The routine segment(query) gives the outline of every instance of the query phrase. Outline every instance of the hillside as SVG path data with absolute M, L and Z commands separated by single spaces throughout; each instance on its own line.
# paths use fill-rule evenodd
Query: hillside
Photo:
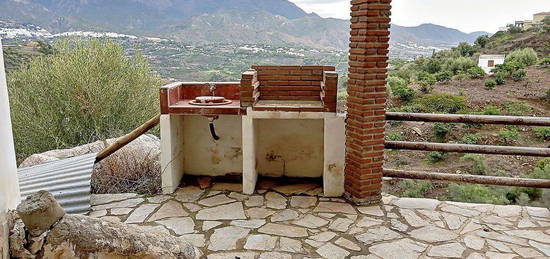
M 164 0 L 160 1 L 128 0 L 111 1 L 105 0 L 74 1 L 68 0 L 0 0 L 0 20 L 26 25 L 31 24 L 40 26 L 52 34 L 71 31 L 113 32 L 140 36 L 161 37 L 195 44 L 210 43 L 240 43 L 283 44 L 299 45 L 320 48 L 332 48 L 344 50 L 348 49 L 349 29 L 349 20 L 323 18 L 315 14 L 309 14 L 287 0 Z M 393 25 L 392 32 L 392 43 L 395 56 L 407 59 L 420 55 L 429 55 L 433 49 L 445 49 L 456 45 L 460 42 L 472 42 L 480 33 L 467 34 L 454 29 L 436 25 L 427 24 L 413 27 Z
M 529 47 L 534 49 L 538 53 L 540 57 L 544 57 L 550 55 L 550 33 L 546 33 L 533 30 L 520 32 L 498 32 L 489 38 L 489 42 L 486 47 L 479 50 L 480 53 L 487 54 L 499 54 L 508 53 L 516 49 Z

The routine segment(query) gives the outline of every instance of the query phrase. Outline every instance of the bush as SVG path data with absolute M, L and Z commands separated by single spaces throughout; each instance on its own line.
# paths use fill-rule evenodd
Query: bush
M 437 122 L 439 123 L 434 123 L 433 128 L 434 134 L 437 140 L 441 142 L 444 141 L 449 131 L 453 129 L 454 127 L 454 125 L 453 124 L 443 123 Z
M 444 157 L 445 153 L 443 152 L 435 151 L 433 151 L 429 153 L 428 160 L 431 163 L 436 163 L 442 161 Z
M 426 72 L 420 72 L 417 77 L 417 81 L 421 86 L 421 91 L 425 93 L 427 93 L 431 92 L 432 88 L 432 86 L 436 83 L 436 79 L 435 76 Z
M 474 46 L 471 46 L 471 45 L 465 42 L 461 42 L 455 49 L 460 53 L 461 56 L 465 57 L 469 57 L 473 55 L 477 50 L 478 49 Z
M 479 79 L 484 77 L 485 75 L 485 73 L 483 69 L 477 66 L 473 67 L 472 67 L 467 70 L 468 76 L 472 79 Z
M 531 114 L 533 111 L 533 109 L 528 103 L 524 102 L 512 102 L 505 105 L 505 109 L 508 115 L 517 116 L 523 116 Z
M 433 189 L 433 184 L 429 181 L 417 180 L 413 180 L 407 179 L 401 182 L 401 187 L 403 191 L 401 195 L 403 197 L 417 198 L 421 198 L 425 197 L 426 194 Z
M 545 58 L 540 60 L 538 64 L 544 66 L 546 66 L 550 65 L 550 56 L 546 57 Z
M 537 54 L 535 50 L 531 48 L 525 48 L 523 49 L 519 49 L 515 50 L 509 54 L 508 55 L 505 60 L 507 62 L 518 62 L 518 63 L 523 65 L 524 66 L 530 66 L 536 64 L 538 59 Z
M 388 87 L 393 90 L 394 88 L 405 87 L 409 84 L 407 82 L 405 79 L 395 76 L 389 76 L 387 81 Z
M 389 141 L 402 141 L 403 139 L 403 137 L 401 133 L 399 132 L 391 132 L 386 136 L 386 140 Z
M 479 47 L 483 48 L 488 44 L 490 40 L 489 41 L 489 36 L 487 35 L 483 35 L 481 36 L 480 36 L 476 39 L 475 44 L 476 45 L 480 46 Z
M 482 112 L 485 115 L 501 115 L 501 112 L 499 108 L 495 106 L 489 105 L 484 108 Z
M 481 203 L 498 204 L 505 205 L 511 203 L 506 197 L 506 192 L 501 189 L 494 187 L 489 187 L 481 185 L 469 184 L 453 184 L 455 183 L 449 185 L 449 198 L 454 201 L 460 202 Z
M 533 170 L 532 174 L 523 174 L 519 177 L 525 178 L 542 179 L 550 179 L 550 158 L 546 158 L 539 161 Z M 541 197 L 543 193 L 542 189 L 535 188 L 521 187 L 514 187 L 509 194 L 509 199 L 513 201 L 518 201 L 522 194 L 527 194 L 530 199 L 533 200 L 537 199 Z
M 401 87 L 397 87 L 392 89 L 392 93 L 396 96 L 402 101 L 404 102 L 408 102 L 412 101 L 415 97 L 416 96 L 416 92 L 412 88 L 405 86 Z
M 142 56 L 126 57 L 120 44 L 109 41 L 102 42 L 98 40 L 82 41 L 59 41 L 54 46 L 54 54 L 37 58 L 28 65 L 9 74 L 8 81 L 12 111 L 13 127 L 18 158 L 22 159 L 32 154 L 54 149 L 67 148 L 128 133 L 158 113 L 158 88 L 162 83 L 158 76 L 153 75 L 146 61 Z
M 467 108 L 466 102 L 466 98 L 463 96 L 459 96 L 446 93 L 439 93 L 437 94 L 428 94 L 416 99 L 414 103 L 417 104 L 421 112 L 436 113 L 456 113 L 463 110 Z
M 550 140 L 550 127 L 536 127 L 538 128 L 534 128 L 535 135 L 541 140 Z
M 485 175 L 485 174 L 487 170 L 488 166 L 483 155 L 477 154 L 465 154 L 461 159 L 461 161 L 467 162 L 471 162 L 473 164 L 472 165 L 469 171 L 471 174 L 480 175 Z
M 495 75 L 495 83 L 498 85 L 504 85 L 506 82 L 506 76 L 502 75 L 504 74 L 498 73 L 500 74 Z
M 480 141 L 482 137 L 482 135 L 480 134 L 474 134 L 470 133 L 465 135 L 461 138 L 460 142 L 464 144 L 478 144 Z
M 473 67 L 477 66 L 476 62 L 470 58 L 464 57 L 460 57 L 456 58 L 449 58 L 444 61 L 442 68 L 443 70 L 450 71 L 455 75 L 459 74 L 461 72 L 465 72 L 472 67 Z
M 519 134 L 518 130 L 514 127 L 513 126 L 509 126 L 505 129 L 503 129 L 497 133 L 497 136 L 505 143 L 509 144 L 514 142 L 518 140 L 519 138 Z
M 494 86 L 495 88 L 497 84 L 495 80 L 489 79 L 490 80 L 486 80 L 484 84 L 487 89 L 494 89 Z
M 513 80 L 518 81 L 522 80 L 527 75 L 527 71 L 523 69 L 522 69 L 520 70 L 519 70 L 515 72 L 513 72 L 511 76 Z
M 452 79 L 453 74 L 449 71 L 441 71 L 435 75 L 436 77 L 437 82 L 441 82 L 442 83 L 451 81 Z
M 510 62 L 506 62 L 503 64 L 496 65 L 492 72 L 495 72 L 496 74 L 501 76 L 505 78 L 511 76 L 514 72 L 524 68 L 526 66 L 519 62 L 515 61 L 508 61 Z
M 546 92 L 546 99 L 550 104 L 550 87 Z

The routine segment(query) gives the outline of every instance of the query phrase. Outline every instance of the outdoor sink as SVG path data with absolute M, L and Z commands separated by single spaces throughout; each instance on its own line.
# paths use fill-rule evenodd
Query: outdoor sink
M 216 96 L 200 96 L 189 102 L 191 105 L 202 106 L 214 106 L 227 105 L 232 103 L 232 101 L 228 100 L 224 97 Z
M 222 115 L 239 115 L 246 114 L 246 109 L 241 107 L 240 100 L 240 82 L 177 82 L 162 87 L 160 91 L 161 111 L 164 114 L 195 115 L 211 116 Z

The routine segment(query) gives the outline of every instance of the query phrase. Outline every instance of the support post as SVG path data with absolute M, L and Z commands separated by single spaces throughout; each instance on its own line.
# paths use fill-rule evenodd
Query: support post
M 323 183 L 324 197 L 341 197 L 344 193 L 344 178 L 345 180 L 344 172 L 345 150 L 345 124 L 344 117 L 332 112 L 325 113 L 324 126 L 324 160 Z
M 180 115 L 174 115 L 162 114 L 160 118 L 161 134 L 161 169 L 162 189 L 163 193 L 168 194 L 172 193 L 177 189 L 184 174 L 184 162 L 183 124 L 184 116 Z
M 20 200 L 20 195 L 17 174 L 17 168 L 12 129 L 8 92 L 4 65 L 2 44 L 0 39 L 0 259 L 9 258 L 8 236 L 7 215 L 7 211 L 16 207 Z
M 246 115 L 242 117 L 242 141 L 243 163 L 243 192 L 250 195 L 254 193 L 258 177 L 258 174 L 256 166 L 256 138 L 255 133 L 256 133 L 254 120 L 253 117 L 254 116 Z M 251 112 L 251 108 L 249 107 L 249 112 Z
M 346 197 L 355 203 L 364 204 L 370 204 L 379 203 L 381 199 L 382 175 L 382 170 L 384 154 L 384 132 L 385 120 L 387 63 L 389 50 L 389 36 L 391 0 L 351 0 L 351 20 L 348 93 L 347 107 L 345 185 Z

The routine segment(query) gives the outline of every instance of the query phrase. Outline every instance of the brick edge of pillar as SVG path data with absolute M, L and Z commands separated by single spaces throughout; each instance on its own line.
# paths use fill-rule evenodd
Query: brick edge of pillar
M 346 152 L 345 175 L 345 196 L 349 201 L 363 205 L 377 204 L 381 202 L 382 174 L 384 155 L 384 136 L 386 99 L 387 97 L 386 86 L 389 46 L 389 35 L 391 7 L 391 0 L 351 0 L 351 21 L 349 67 L 348 76 L 348 110 L 346 120 Z

